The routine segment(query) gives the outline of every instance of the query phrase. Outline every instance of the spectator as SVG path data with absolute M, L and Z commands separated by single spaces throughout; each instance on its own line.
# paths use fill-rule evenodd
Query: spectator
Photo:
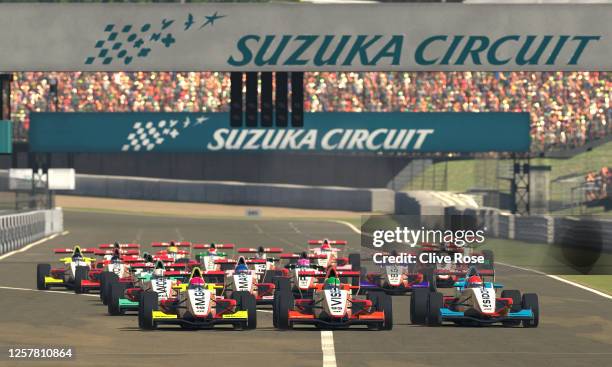
M 314 112 L 340 111 L 351 112 L 380 112 L 403 111 L 426 112 L 439 111 L 472 112 L 506 111 L 511 112 L 529 112 L 531 120 L 532 150 L 537 151 L 564 148 L 573 148 L 612 133 L 612 111 L 611 107 L 612 73 L 604 72 L 395 72 L 388 73 L 325 72 L 305 73 L 305 111 Z M 29 126 L 28 111 L 54 111 L 56 107 L 49 95 L 49 80 L 54 79 L 58 82 L 57 109 L 64 112 L 79 111 L 203 111 L 208 112 L 227 111 L 229 102 L 230 86 L 228 73 L 201 72 L 179 73 L 175 72 L 87 73 L 15 73 L 12 97 L 13 120 L 17 122 L 16 135 L 25 139 Z

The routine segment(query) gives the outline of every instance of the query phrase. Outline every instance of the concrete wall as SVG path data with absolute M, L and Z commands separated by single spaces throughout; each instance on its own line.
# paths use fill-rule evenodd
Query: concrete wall
M 395 192 L 385 189 L 369 189 L 323 186 L 313 186 L 282 184 L 265 184 L 224 181 L 199 181 L 113 176 L 85 175 L 77 175 L 76 190 L 62 193 L 74 195 L 132 199 L 211 203 L 262 206 L 269 206 L 373 212 L 393 212 L 395 207 Z

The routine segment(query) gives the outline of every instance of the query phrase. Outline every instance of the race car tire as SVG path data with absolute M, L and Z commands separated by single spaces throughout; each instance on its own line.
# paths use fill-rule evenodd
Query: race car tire
M 291 328 L 291 324 L 289 322 L 289 311 L 293 305 L 294 301 L 293 298 L 293 294 L 291 291 L 291 284 L 289 283 L 289 279 L 286 281 L 278 281 L 278 288 L 276 288 L 277 296 L 276 306 L 274 310 L 272 315 L 273 319 L 276 319 L 276 327 L 282 330 L 286 330 Z
M 46 284 L 45 281 L 45 276 L 49 276 L 51 269 L 51 265 L 49 264 L 37 264 L 37 289 L 40 290 L 45 290 L 49 288 Z
M 353 254 L 349 254 L 348 259 L 350 265 L 351 263 L 351 270 L 354 271 L 359 271 L 361 267 L 361 257 L 359 253 L 351 253 Z
M 84 293 L 84 291 L 81 284 L 82 280 L 86 280 L 88 278 L 88 274 L 89 268 L 85 266 L 77 266 L 75 270 L 74 288 L 74 292 L 78 294 L 83 293 Z
M 237 305 L 236 306 L 238 310 L 247 311 L 248 315 L 247 321 L 242 324 L 243 329 L 255 329 L 257 324 L 256 307 L 256 300 L 254 296 L 247 291 L 237 291 L 232 293 L 232 299 L 236 300 Z
M 423 270 L 423 277 L 424 281 L 427 281 L 429 285 L 429 291 L 434 292 L 437 290 L 436 278 L 434 270 L 434 268 L 428 267 Z
M 145 291 L 140 294 L 139 303 L 138 316 L 139 328 L 146 330 L 151 330 L 156 329 L 157 326 L 153 318 L 152 312 L 158 309 L 158 293 L 150 291 Z
M 393 318 L 392 301 L 391 296 L 385 293 L 381 293 L 378 297 L 378 310 L 384 312 L 384 321 L 382 325 L 381 330 L 393 330 Z
M 109 294 L 110 289 L 111 279 L 113 276 L 118 279 L 118 276 L 112 272 L 106 271 L 105 271 L 100 274 L 100 298 L 103 304 L 107 305 Z
M 443 306 L 443 294 L 439 292 L 429 292 L 428 310 L 427 323 L 430 326 L 439 326 L 442 324 L 442 320 L 440 310 Z
M 412 310 L 411 315 L 411 322 L 414 324 L 418 324 L 422 325 L 426 323 L 427 319 L 428 311 L 428 307 L 429 289 L 420 288 L 414 290 L 411 295 L 412 298 L 411 301 Z
M 522 306 L 522 300 L 520 291 L 516 290 L 503 290 L 501 294 L 501 298 L 512 298 L 513 304 L 510 310 L 512 312 L 517 312 L 521 310 Z M 507 320 L 502 322 L 502 326 L 508 327 L 517 326 L 521 324 L 521 320 Z
M 119 305 L 119 300 L 123 297 L 125 290 L 125 285 L 117 281 L 112 281 L 111 284 L 110 295 L 108 299 L 107 309 L 109 314 L 113 316 L 116 316 L 125 314 L 125 310 L 122 310 Z
M 538 326 L 539 322 L 539 302 L 537 294 L 527 293 L 522 296 L 522 309 L 531 309 L 534 316 L 534 320 L 522 320 L 523 327 L 530 328 L 534 328 Z
M 273 301 L 273 326 L 278 328 L 278 317 L 279 313 L 277 312 L 280 296 L 282 292 L 290 294 L 292 293 L 291 289 L 291 285 L 289 279 L 285 277 L 274 277 L 274 283 L 276 287 L 275 289 Z

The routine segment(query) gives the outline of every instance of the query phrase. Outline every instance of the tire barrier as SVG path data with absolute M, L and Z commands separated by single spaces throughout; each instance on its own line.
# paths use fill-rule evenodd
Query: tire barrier
M 22 213 L 3 215 L 0 216 L 0 255 L 9 252 L 16 250 L 28 244 L 36 241 L 49 235 L 63 231 L 63 213 L 61 208 L 46 210 L 40 210 Z

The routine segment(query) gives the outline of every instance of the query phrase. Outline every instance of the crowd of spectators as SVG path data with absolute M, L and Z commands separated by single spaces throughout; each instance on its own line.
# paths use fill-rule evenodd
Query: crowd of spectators
M 403 111 L 426 112 L 438 111 L 477 112 L 498 111 L 529 112 L 531 117 L 531 131 L 534 151 L 576 147 L 612 133 L 612 72 L 394 72 L 387 73 L 359 72 L 312 72 L 305 74 L 305 110 L 311 112 L 343 111 L 348 112 L 380 112 Z M 230 85 L 228 73 L 201 72 L 178 73 L 170 72 L 108 73 L 76 72 L 72 73 L 16 73 L 12 87 L 12 119 L 17 122 L 19 136 L 25 136 L 29 126 L 28 115 L 29 111 L 187 111 L 203 111 L 207 112 L 226 111 L 229 103 Z M 57 87 L 50 87 L 51 83 L 56 83 Z
M 612 168 L 608 167 L 603 167 L 597 172 L 588 172 L 585 177 L 585 187 L 586 185 L 585 193 L 587 202 L 599 200 L 608 197 L 608 189 L 612 184 Z

